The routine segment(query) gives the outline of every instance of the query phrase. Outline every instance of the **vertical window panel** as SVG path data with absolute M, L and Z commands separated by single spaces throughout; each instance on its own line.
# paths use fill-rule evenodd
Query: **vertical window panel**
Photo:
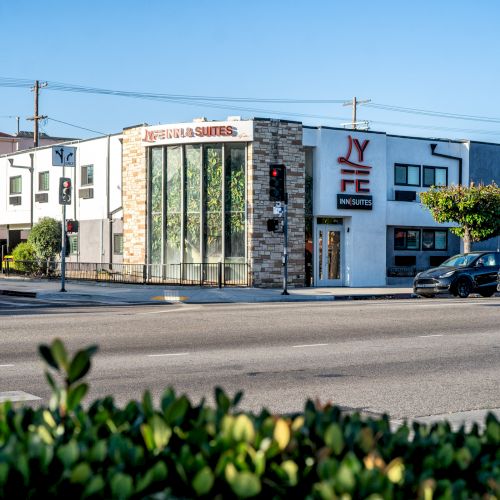
M 245 256 L 245 219 L 244 215 L 245 205 L 245 145 L 226 145 L 225 152 L 225 255 L 227 261 L 243 261 Z
M 166 264 L 177 264 L 181 262 L 181 220 L 182 198 L 182 146 L 172 146 L 167 148 L 166 167 Z
M 436 168 L 435 171 L 435 185 L 438 186 L 446 186 L 447 184 L 447 171 L 446 169 Z
M 222 257 L 222 145 L 207 145 L 204 149 L 203 167 L 204 173 L 204 203 L 205 219 L 203 236 L 204 238 L 204 258 L 205 262 L 219 262 Z
M 201 149 L 201 145 L 187 145 L 185 148 L 185 192 L 186 206 L 184 245 L 184 262 L 189 263 L 197 263 L 201 262 L 201 245 L 200 236 L 201 214 L 201 170 L 202 166 Z
M 407 181 L 408 185 L 418 186 L 420 183 L 420 171 L 419 167 L 412 166 L 408 166 L 408 177 Z
M 162 264 L 162 254 L 163 238 L 162 225 L 163 219 L 162 212 L 163 206 L 162 202 L 163 190 L 163 149 L 157 147 L 151 149 L 150 183 L 151 216 L 150 219 L 150 264 Z

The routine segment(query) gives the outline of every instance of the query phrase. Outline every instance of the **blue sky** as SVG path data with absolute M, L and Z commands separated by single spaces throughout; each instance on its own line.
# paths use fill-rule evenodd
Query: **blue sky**
M 453 113 L 499 118 L 499 123 L 459 120 L 385 111 L 360 105 L 357 119 L 370 121 L 370 128 L 396 134 L 473 139 L 500 143 L 500 104 L 498 96 L 500 40 L 498 29 L 500 3 L 494 0 L 346 1 L 333 0 L 173 1 L 90 0 L 82 2 L 52 0 L 16 2 L 2 0 L 0 6 L 2 52 L 0 77 L 49 81 L 73 84 L 105 89 L 190 95 L 306 99 L 368 99 L 377 103 Z M 105 133 L 117 133 L 124 127 L 141 123 L 153 124 L 187 121 L 200 116 L 223 120 L 227 115 L 285 117 L 289 112 L 333 118 L 295 117 L 307 124 L 337 126 L 350 120 L 350 108 L 337 104 L 280 104 L 244 103 L 244 107 L 279 112 L 225 109 L 88 94 L 41 90 L 40 112 L 48 117 Z M 32 123 L 24 119 L 33 114 L 33 94 L 26 88 L 4 88 L 0 83 L 0 132 L 16 133 L 16 116 L 21 116 L 22 130 L 32 130 Z M 51 135 L 90 137 L 96 134 L 48 120 L 41 129 Z

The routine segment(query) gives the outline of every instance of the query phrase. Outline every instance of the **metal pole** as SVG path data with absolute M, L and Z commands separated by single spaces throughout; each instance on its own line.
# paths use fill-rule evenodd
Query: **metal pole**
M 38 147 L 39 139 L 38 112 L 38 108 L 39 88 L 39 81 L 37 80 L 36 79 L 35 84 L 33 89 L 34 91 L 34 133 L 33 137 L 34 143 L 34 147 L 36 148 Z
M 65 285 L 65 268 L 66 246 L 66 205 L 62 205 L 62 238 L 61 261 L 61 287 L 60 292 L 66 292 Z
M 34 217 L 34 153 L 30 153 L 30 167 L 29 169 L 30 173 L 30 229 L 33 229 Z
M 284 238 L 283 261 L 284 270 L 283 279 L 283 290 L 282 295 L 289 295 L 287 290 L 288 272 L 288 255 L 287 251 L 288 241 L 288 194 L 285 194 L 284 215 Z

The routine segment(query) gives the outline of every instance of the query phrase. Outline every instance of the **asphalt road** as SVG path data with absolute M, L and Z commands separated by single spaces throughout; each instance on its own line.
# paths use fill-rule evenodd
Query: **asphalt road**
M 189 305 L 59 307 L 48 306 L 31 299 L 1 299 L 0 304 L 0 391 L 23 391 L 48 401 L 49 392 L 43 376 L 43 366 L 36 352 L 37 345 L 59 337 L 72 349 L 96 343 L 100 348 L 89 376 L 92 397 L 113 394 L 120 405 L 132 398 L 139 398 L 147 387 L 158 399 L 166 386 L 172 385 L 180 392 L 186 392 L 195 400 L 206 396 L 210 401 L 216 385 L 232 393 L 244 389 L 243 408 L 258 411 L 264 406 L 275 412 L 299 412 L 308 398 L 374 413 L 388 412 L 395 419 L 487 408 L 500 408 L 500 298 L 484 298 L 263 304 Z

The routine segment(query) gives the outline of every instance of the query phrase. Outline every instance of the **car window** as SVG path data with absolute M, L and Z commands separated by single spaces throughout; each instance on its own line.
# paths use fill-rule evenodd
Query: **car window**
M 496 254 L 488 254 L 484 256 L 483 257 L 483 265 L 485 266 L 492 267 L 500 264 L 496 261 L 498 260 Z
M 446 267 L 465 267 L 470 265 L 475 259 L 481 255 L 477 253 L 471 253 L 469 254 L 462 254 L 454 256 L 442 263 L 441 266 Z

